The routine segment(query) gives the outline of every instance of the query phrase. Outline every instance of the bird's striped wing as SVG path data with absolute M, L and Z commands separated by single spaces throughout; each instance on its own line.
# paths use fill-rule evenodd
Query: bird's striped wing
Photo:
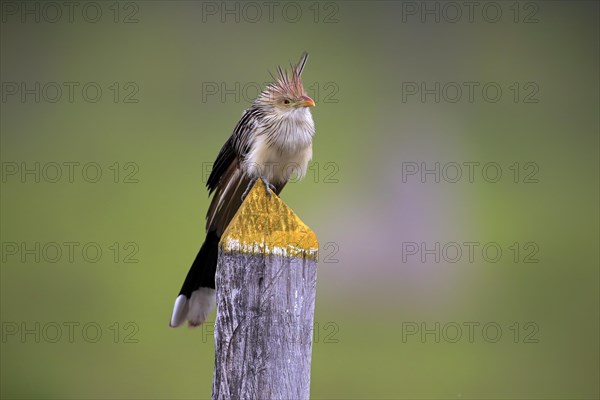
M 231 165 L 236 161 L 237 157 L 236 151 L 233 145 L 233 140 L 231 136 L 221 149 L 214 163 L 206 185 L 209 190 L 209 194 L 213 192 L 217 187 L 221 179 L 227 172 Z
M 218 237 L 220 237 L 241 205 L 242 201 L 242 196 L 251 181 L 242 171 L 239 164 L 237 157 L 229 166 L 225 172 L 221 177 L 208 211 L 206 218 L 206 228 L 207 232 L 215 231 Z
M 259 112 L 256 108 L 252 107 L 245 111 L 230 137 L 224 145 L 215 161 L 207 183 L 210 193 L 215 192 L 206 217 L 206 228 L 207 232 L 215 231 L 219 238 L 239 208 L 242 202 L 242 196 L 250 182 L 250 178 L 242 171 L 241 164 L 245 156 L 249 151 L 256 132 L 256 128 L 258 124 Z

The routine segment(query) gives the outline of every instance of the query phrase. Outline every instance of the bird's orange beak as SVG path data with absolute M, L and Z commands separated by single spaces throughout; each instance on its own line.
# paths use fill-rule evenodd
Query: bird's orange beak
M 300 104 L 304 107 L 315 107 L 315 103 L 314 100 L 307 96 L 303 96 L 301 97 L 302 101 Z

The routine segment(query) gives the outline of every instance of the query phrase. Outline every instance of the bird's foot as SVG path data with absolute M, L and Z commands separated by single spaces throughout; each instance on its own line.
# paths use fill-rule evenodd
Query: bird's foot
M 274 185 L 267 181 L 267 179 L 261 176 L 261 178 L 260 178 L 265 186 L 266 193 L 270 198 L 272 190 L 274 192 L 276 188 L 275 187 Z
M 251 190 L 257 180 L 260 179 L 263 183 L 265 186 L 266 193 L 270 198 L 271 194 L 271 191 L 275 192 L 275 186 L 269 183 L 266 178 L 265 178 L 261 176 L 260 178 L 256 178 L 251 180 L 248 185 L 246 189 L 242 195 L 242 201 L 244 201 L 248 194 Z

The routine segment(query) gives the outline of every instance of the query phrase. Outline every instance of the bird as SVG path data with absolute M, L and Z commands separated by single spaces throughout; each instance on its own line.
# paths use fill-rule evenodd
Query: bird
M 310 108 L 315 106 L 315 102 L 307 93 L 302 83 L 301 76 L 308 58 L 308 52 L 303 52 L 297 64 L 290 64 L 290 71 L 277 65 L 276 75 L 270 74 L 273 79 L 246 110 L 216 157 L 206 185 L 212 198 L 206 216 L 206 237 L 194 260 L 175 301 L 169 326 L 178 327 L 187 320 L 189 327 L 201 326 L 216 305 L 215 275 L 217 264 L 219 240 L 249 191 L 260 178 L 268 195 L 279 194 L 293 174 L 299 179 L 305 176 L 309 162 L 312 158 L 312 143 L 315 127 Z

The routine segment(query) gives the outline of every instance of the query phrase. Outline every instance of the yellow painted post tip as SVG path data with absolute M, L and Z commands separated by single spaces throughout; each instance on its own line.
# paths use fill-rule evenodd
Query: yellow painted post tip
M 250 254 L 269 254 L 296 257 L 303 257 L 316 260 L 318 247 L 318 242 L 315 233 L 271 190 L 268 195 L 263 181 L 257 180 L 223 234 L 220 243 L 222 250 L 228 252 L 238 252 Z

